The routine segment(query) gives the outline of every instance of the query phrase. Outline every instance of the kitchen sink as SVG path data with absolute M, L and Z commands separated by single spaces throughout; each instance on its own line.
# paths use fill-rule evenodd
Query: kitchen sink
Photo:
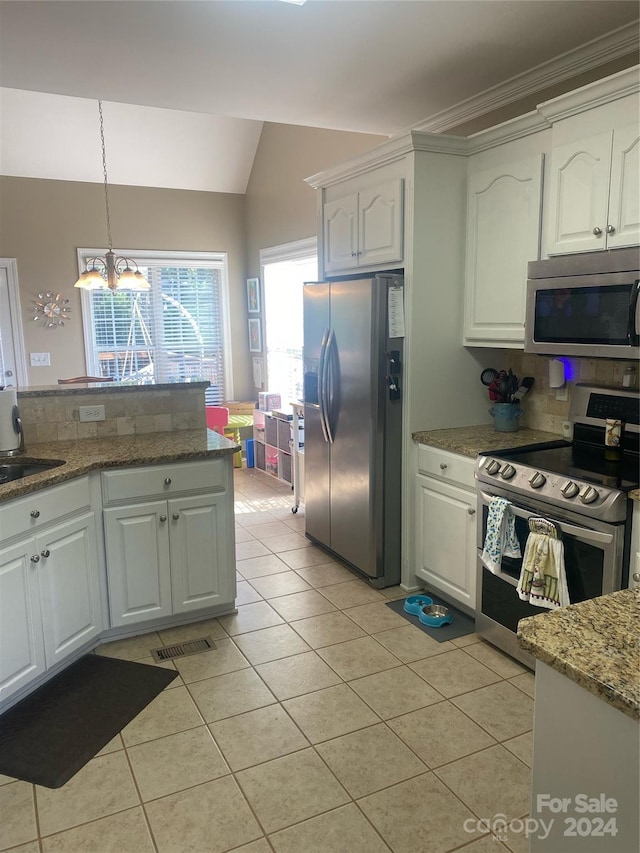
M 64 461 L 49 461 L 45 462 L 27 461 L 22 462 L 16 461 L 10 463 L 0 464 L 0 485 L 9 482 L 50 470 L 64 464 Z

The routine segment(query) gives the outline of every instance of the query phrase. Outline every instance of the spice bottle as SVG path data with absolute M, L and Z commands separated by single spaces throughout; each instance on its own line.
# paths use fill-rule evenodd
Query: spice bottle
M 636 369 L 635 365 L 630 365 L 625 368 L 623 374 L 622 383 L 623 387 L 628 388 L 635 388 L 636 384 Z
M 605 424 L 605 431 L 604 442 L 605 446 L 604 453 L 604 459 L 611 461 L 619 461 L 622 457 L 622 443 L 623 439 L 624 423 L 621 419 L 607 418 Z

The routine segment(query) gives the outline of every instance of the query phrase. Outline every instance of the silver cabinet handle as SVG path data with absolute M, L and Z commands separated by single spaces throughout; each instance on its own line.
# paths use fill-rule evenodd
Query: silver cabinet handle
M 168 486 L 171 485 L 172 481 L 171 478 L 168 477 L 164 479 L 164 485 Z
M 615 227 L 612 225 L 607 225 L 605 230 L 607 234 L 613 234 L 615 231 Z
M 41 513 L 37 510 L 33 510 L 30 512 L 30 516 L 35 519 L 39 518 L 40 514 Z
M 40 556 L 37 554 L 36 554 L 30 557 L 32 563 L 38 563 L 40 560 Z
M 640 572 L 634 572 L 632 576 L 634 581 L 636 582 L 640 582 Z
M 159 520 L 163 523 L 167 521 L 167 516 L 165 515 L 160 515 Z
M 447 463 L 440 463 L 440 469 L 444 471 L 445 470 L 447 469 L 448 465 Z
M 50 551 L 47 549 L 46 549 L 41 552 L 41 556 L 44 558 L 48 558 L 50 555 Z
M 475 515 L 476 513 L 476 509 L 469 507 L 467 510 L 468 515 L 471 516 Z
M 179 520 L 180 516 L 179 513 L 173 513 L 172 517 L 175 521 Z
M 352 257 L 356 257 L 358 253 L 356 251 L 352 251 L 351 254 Z
M 592 232 L 594 236 L 600 236 L 602 233 L 602 229 L 599 227 L 597 226 L 593 228 Z

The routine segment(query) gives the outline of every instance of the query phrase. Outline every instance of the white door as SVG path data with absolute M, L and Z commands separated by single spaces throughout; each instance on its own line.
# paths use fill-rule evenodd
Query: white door
M 168 504 L 170 523 L 170 543 L 173 613 L 183 613 L 231 602 L 235 599 L 235 580 L 234 555 L 232 551 L 232 535 L 233 521 L 230 515 L 228 495 L 221 494 L 170 500 Z
M 608 227 L 615 229 L 607 234 L 607 248 L 613 248 L 640 244 L 640 132 L 636 123 L 614 130 L 609 203 Z
M 157 501 L 104 510 L 105 537 L 110 611 L 110 622 L 112 627 L 138 623 L 172 614 L 167 502 Z
M 94 513 L 90 512 L 72 521 L 62 524 L 36 539 L 36 548 L 40 558 L 38 570 L 41 601 L 46 663 L 48 668 L 84 645 L 101 632 L 102 626 Z
M 35 539 L 31 538 L 25 542 L 0 552 L 0 700 L 4 700 L 45 671 L 45 661 L 37 575 L 39 562 L 30 560 L 36 555 Z
M 384 183 L 360 192 L 358 204 L 358 238 L 357 261 L 359 266 L 367 266 L 401 261 L 403 257 L 403 181 L 399 179 Z
M 358 195 L 354 193 L 339 199 L 325 204 L 323 213 L 324 227 L 324 250 L 325 272 L 355 268 L 358 264 Z
M 16 386 L 25 387 L 27 383 L 19 299 L 17 276 L 17 267 L 14 259 L 0 259 L 0 386 Z

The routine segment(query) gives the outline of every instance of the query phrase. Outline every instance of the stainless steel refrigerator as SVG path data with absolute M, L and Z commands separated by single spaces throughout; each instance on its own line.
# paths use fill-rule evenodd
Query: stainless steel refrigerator
M 379 588 L 400 582 L 401 458 L 402 429 L 403 279 L 398 275 L 382 275 L 374 277 L 304 284 L 304 302 L 305 530 L 307 537 L 366 576 Z

